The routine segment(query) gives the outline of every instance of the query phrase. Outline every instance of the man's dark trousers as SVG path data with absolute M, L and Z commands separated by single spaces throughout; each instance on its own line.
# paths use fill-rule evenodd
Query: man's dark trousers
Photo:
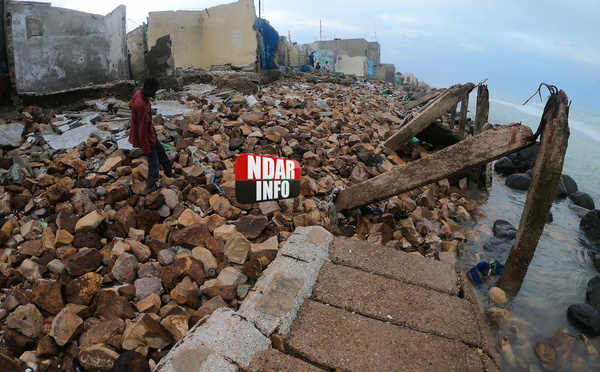
M 148 160 L 148 173 L 147 186 L 150 187 L 156 184 L 159 174 L 159 164 L 163 167 L 164 172 L 167 177 L 171 177 L 173 175 L 172 170 L 172 166 L 170 161 L 166 153 L 164 148 L 160 142 L 157 142 L 152 148 L 151 153 L 147 154 Z

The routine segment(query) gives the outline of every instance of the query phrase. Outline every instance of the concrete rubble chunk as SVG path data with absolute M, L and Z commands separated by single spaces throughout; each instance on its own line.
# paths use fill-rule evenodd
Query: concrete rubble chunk
M 85 142 L 90 135 L 95 134 L 102 136 L 101 131 L 91 124 L 86 124 L 77 128 L 69 130 L 64 133 L 59 135 L 55 134 L 47 134 L 43 136 L 44 140 L 55 150 L 62 150 L 71 149 Z M 110 133 L 105 134 L 110 136 Z
M 277 258 L 262 274 L 238 311 L 240 315 L 245 317 L 266 335 L 272 335 L 277 329 L 280 334 L 285 335 L 290 329 L 292 323 L 302 303 L 311 295 L 313 286 L 323 265 L 328 259 L 329 244 L 334 237 L 321 227 L 305 227 L 296 229 L 295 233 L 284 245 L 281 250 L 282 256 Z
M 157 367 L 156 371 L 191 370 L 202 371 L 235 371 L 237 367 L 231 361 L 244 368 L 248 366 L 256 352 L 269 348 L 271 343 L 270 339 L 266 337 L 251 324 L 238 315 L 233 310 L 226 308 L 219 308 L 192 329 L 173 351 L 163 358 Z M 245 342 L 238 342 L 241 338 Z
M 25 129 L 25 124 L 15 123 L 13 124 L 5 124 L 0 126 L 0 146 L 9 146 L 17 148 L 17 147 L 21 146 L 23 140 L 22 135 Z

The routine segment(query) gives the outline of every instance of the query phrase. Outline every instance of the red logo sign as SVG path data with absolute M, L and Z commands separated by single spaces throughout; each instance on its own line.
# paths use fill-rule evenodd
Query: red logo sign
M 243 204 L 250 204 L 259 202 L 299 197 L 300 189 L 300 165 L 297 161 L 288 159 L 246 154 L 242 154 L 235 161 L 236 197 L 237 201 Z

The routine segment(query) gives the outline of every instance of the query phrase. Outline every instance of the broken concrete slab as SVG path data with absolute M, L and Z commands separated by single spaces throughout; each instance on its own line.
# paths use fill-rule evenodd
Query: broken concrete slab
M 249 322 L 229 308 L 219 308 L 210 315 L 201 320 L 161 361 L 155 370 L 164 372 L 171 371 L 239 371 L 238 366 L 247 367 L 253 359 L 255 353 L 265 350 L 271 346 L 271 340 L 266 337 Z
M 313 298 L 317 301 L 348 310 L 371 318 L 431 334 L 435 334 L 466 343 L 482 347 L 483 343 L 475 314 L 476 308 L 465 299 L 384 277 L 357 269 L 331 263 L 326 263 L 320 273 L 318 282 L 315 286 Z M 452 308 L 452 312 L 446 311 Z
M 438 336 L 412 330 L 383 322 L 311 300 L 305 303 L 293 328 L 286 340 L 286 345 L 294 355 L 302 355 L 306 360 L 315 361 L 326 368 L 354 371 L 388 371 L 401 369 L 407 371 L 483 371 L 482 362 L 477 350 L 461 342 Z
M 411 284 L 456 296 L 458 292 L 458 278 L 453 266 L 440 261 L 425 259 L 387 246 L 375 245 L 360 240 L 342 237 L 336 237 L 330 249 L 330 258 L 333 263 L 344 265 Z
M 183 105 L 176 101 L 161 101 L 156 103 L 151 107 L 157 110 L 157 113 L 162 115 L 164 117 L 171 117 L 180 116 L 186 113 L 194 111 L 195 110 L 187 107 L 188 106 Z
M 414 137 L 430 125 L 440 116 L 450 109 L 459 102 L 475 88 L 474 83 L 468 83 L 450 89 L 430 103 L 421 111 L 413 117 L 408 117 L 397 132 L 388 139 L 384 145 L 391 150 L 396 150 L 408 142 Z
M 44 140 L 55 150 L 61 150 L 73 148 L 86 141 L 91 134 L 95 133 L 100 134 L 100 131 L 93 124 L 88 124 L 68 131 L 60 135 L 53 135 L 51 134 L 43 136 Z
M 264 334 L 269 336 L 277 330 L 281 334 L 286 334 L 289 330 L 292 322 L 295 318 L 298 310 L 302 304 L 311 294 L 319 272 L 324 263 L 328 260 L 329 245 L 334 236 L 321 227 L 306 227 L 295 229 L 298 233 L 293 235 L 282 248 L 276 258 L 263 273 L 255 285 L 251 293 L 247 297 L 237 313 L 254 323 Z
M 0 146 L 7 146 L 18 147 L 23 143 L 22 135 L 25 129 L 25 125 L 20 123 L 15 123 L 13 124 L 5 124 L 0 126 Z
M 341 191 L 336 199 L 335 204 L 339 210 L 352 209 L 388 198 L 416 188 L 451 176 L 530 146 L 534 143 L 530 140 L 532 133 L 529 127 L 518 124 L 510 124 L 486 131 L 476 136 L 471 137 L 419 160 L 400 166 L 396 166 L 390 171 L 360 183 L 350 188 Z

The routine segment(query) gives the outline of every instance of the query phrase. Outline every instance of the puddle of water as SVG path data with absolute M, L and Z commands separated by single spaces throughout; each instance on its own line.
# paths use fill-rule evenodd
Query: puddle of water
M 539 358 L 535 353 L 535 345 L 542 340 L 549 343 L 549 339 L 558 328 L 565 327 L 573 336 L 581 333 L 569 323 L 566 316 L 568 307 L 573 304 L 585 302 L 585 294 L 588 281 L 597 274 L 588 255 L 584 237 L 579 228 L 580 218 L 568 206 L 572 203 L 567 199 L 555 201 L 552 207 L 553 222 L 547 224 L 541 237 L 520 292 L 509 303 L 506 308 L 512 314 L 514 326 L 503 327 L 497 331 L 498 341 L 507 335 L 512 345 L 513 352 L 526 369 L 504 366 L 504 371 L 543 371 Z M 526 196 L 526 192 L 511 190 L 504 185 L 504 177 L 494 175 L 493 186 L 489 194 L 471 196 L 487 196 L 487 202 L 480 205 L 476 228 L 487 225 L 479 231 L 491 231 L 495 220 L 500 219 L 506 220 L 518 227 Z M 482 233 L 482 241 L 468 243 L 459 262 L 459 268 L 467 270 L 478 262 L 476 254 L 484 252 L 484 260 L 497 259 L 504 264 L 513 242 L 500 247 L 489 244 L 491 236 Z M 479 300 L 483 310 L 494 306 L 485 294 L 480 294 Z M 600 361 L 598 361 L 577 371 L 600 371 Z M 590 339 L 593 346 L 600 350 L 600 338 Z M 557 367 L 554 371 L 572 371 L 571 367 L 561 369 Z

